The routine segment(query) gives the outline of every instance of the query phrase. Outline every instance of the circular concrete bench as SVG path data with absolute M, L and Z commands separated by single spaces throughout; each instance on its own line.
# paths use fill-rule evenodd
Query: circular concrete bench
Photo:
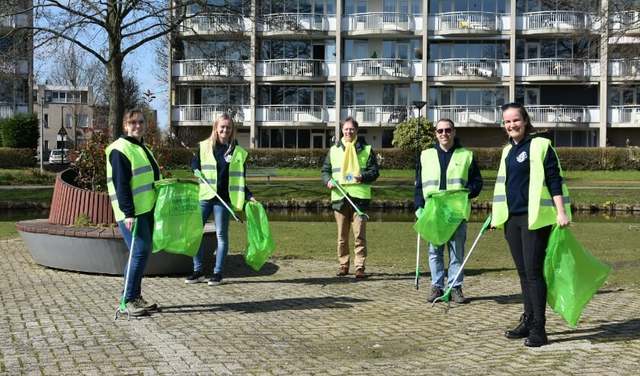
M 109 227 L 78 227 L 49 223 L 47 219 L 19 221 L 16 225 L 17 229 L 36 263 L 44 266 L 58 269 L 82 272 L 115 275 L 122 275 L 126 263 L 128 259 L 128 251 L 117 226 Z M 172 254 L 165 252 L 151 253 L 144 275 L 164 275 L 187 274 L 192 273 L 192 258 L 186 256 Z M 207 250 L 204 262 L 206 266 L 213 264 L 213 250 L 216 244 L 215 229 L 213 223 L 207 223 L 203 239 Z

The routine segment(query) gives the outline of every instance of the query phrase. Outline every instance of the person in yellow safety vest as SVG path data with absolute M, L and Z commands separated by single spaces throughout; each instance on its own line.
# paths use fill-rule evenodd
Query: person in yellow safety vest
M 508 244 L 518 272 L 524 303 L 524 311 L 517 326 L 505 332 L 506 337 L 512 339 L 526 338 L 523 345 L 530 347 L 540 347 L 548 342 L 545 329 L 546 286 L 543 274 L 544 259 L 552 225 L 567 226 L 571 219 L 569 196 L 557 155 L 549 139 L 532 135 L 533 127 L 526 109 L 520 103 L 510 103 L 502 106 L 503 123 L 510 140 L 503 150 L 494 190 L 491 227 L 496 228 L 504 228 L 505 237 Z
M 246 200 L 256 201 L 246 184 L 246 162 L 248 155 L 247 151 L 238 144 L 235 137 L 236 131 L 232 118 L 226 113 L 219 116 L 214 122 L 211 136 L 199 143 L 199 153 L 193 157 L 191 164 L 192 170 L 200 170 L 209 184 L 201 182 L 199 194 L 203 222 L 204 224 L 213 213 L 216 230 L 217 241 L 213 273 L 208 282 L 209 287 L 222 284 L 224 260 L 229 249 L 228 234 L 230 212 L 220 200 L 224 200 L 234 211 L 242 211 Z M 206 250 L 203 242 L 193 261 L 194 270 L 192 275 L 184 280 L 189 285 L 206 281 L 204 261 Z
M 371 147 L 361 138 L 357 138 L 358 122 L 351 117 L 347 117 L 342 126 L 343 138 L 331 147 L 325 159 L 321 172 L 324 185 L 331 190 L 331 199 L 338 230 L 337 251 L 339 262 L 339 269 L 336 276 L 346 276 L 349 272 L 350 259 L 349 240 L 350 226 L 354 234 L 354 254 L 355 279 L 365 278 L 365 264 L 367 253 L 366 230 L 366 221 L 358 215 L 348 201 L 332 183 L 332 179 L 336 180 L 345 190 L 353 202 L 362 210 L 367 210 L 371 197 L 371 184 L 379 177 L 379 170 L 376 156 Z
M 130 110 L 125 113 L 123 121 L 124 134 L 105 149 L 107 165 L 107 188 L 117 223 L 128 249 L 131 249 L 134 220 L 137 220 L 135 241 L 131 256 L 130 269 L 128 273 L 125 264 L 124 276 L 129 279 L 125 282 L 127 288 L 125 294 L 125 302 L 130 315 L 135 316 L 141 316 L 146 315 L 158 309 L 158 305 L 147 302 L 141 295 L 141 284 L 143 275 L 152 247 L 152 237 L 154 221 L 153 211 L 156 199 L 153 183 L 162 178 L 158 164 L 150 150 L 144 145 L 143 138 L 145 127 L 145 120 L 141 110 Z
M 436 135 L 437 143 L 431 148 L 422 151 L 419 163 L 416 164 L 415 197 L 416 216 L 420 216 L 429 194 L 437 191 L 469 189 L 468 199 L 476 198 L 482 189 L 483 183 L 482 177 L 473 154 L 470 150 L 463 148 L 456 136 L 455 127 L 453 120 L 443 118 L 436 123 Z M 449 252 L 449 262 L 447 284 L 452 287 L 451 294 L 452 300 L 460 305 L 467 302 L 462 291 L 463 273 L 460 274 L 456 281 L 452 280 L 458 272 L 464 257 L 464 247 L 466 239 L 467 222 L 463 220 L 447 244 Z M 429 265 L 432 279 L 430 294 L 426 301 L 431 302 L 443 295 L 444 283 L 444 261 L 443 256 L 445 245 L 435 246 L 429 243 Z

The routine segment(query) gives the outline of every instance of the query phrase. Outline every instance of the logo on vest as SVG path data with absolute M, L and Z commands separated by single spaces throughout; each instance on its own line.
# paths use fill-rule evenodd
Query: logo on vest
M 350 173 L 348 174 L 344 177 L 345 181 L 345 182 L 349 183 L 353 181 L 353 175 Z
M 227 163 L 230 163 L 232 160 L 233 156 L 230 154 L 227 155 L 226 154 L 224 158 Z
M 520 163 L 524 162 L 527 158 L 527 156 L 528 156 L 526 151 L 522 151 L 516 158 L 517 162 Z

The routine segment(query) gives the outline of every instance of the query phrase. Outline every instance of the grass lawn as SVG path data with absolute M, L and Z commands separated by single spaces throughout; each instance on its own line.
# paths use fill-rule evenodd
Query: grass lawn
M 40 173 L 39 169 L 34 168 L 32 169 L 0 169 L 0 185 L 53 185 L 55 181 L 55 173 L 45 171 L 44 173 Z

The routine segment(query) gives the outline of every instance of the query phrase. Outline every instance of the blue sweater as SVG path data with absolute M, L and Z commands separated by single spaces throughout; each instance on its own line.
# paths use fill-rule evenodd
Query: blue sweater
M 437 151 L 440 167 L 440 190 L 446 190 L 447 173 L 447 169 L 453 155 L 454 149 L 462 147 L 457 138 L 456 138 L 451 149 L 444 151 L 437 143 L 433 146 Z M 473 157 L 468 173 L 467 182 L 465 188 L 469 189 L 469 198 L 471 199 L 477 197 L 482 189 L 483 185 L 481 174 L 476 162 L 475 157 Z M 416 209 L 424 207 L 425 203 L 422 191 L 422 180 L 421 173 L 422 167 L 419 160 L 416 167 L 414 199 Z
M 217 173 L 216 192 L 226 203 L 230 203 L 229 194 L 229 163 L 225 159 L 225 153 L 230 146 L 216 143 L 213 149 L 214 156 L 217 164 Z M 200 153 L 196 153 L 192 160 L 191 165 L 192 170 L 201 169 Z M 253 196 L 245 182 L 245 200 L 249 200 Z M 231 146 L 232 150 L 229 152 L 229 156 L 233 154 L 233 147 L 234 149 L 237 143 Z M 211 201 L 219 201 L 217 197 L 213 197 Z M 246 163 L 245 165 L 245 177 L 246 179 Z
M 109 156 L 109 160 L 112 167 L 112 178 L 116 193 L 120 210 L 124 213 L 125 217 L 132 218 L 135 216 L 135 209 L 133 201 L 133 197 L 130 184 L 132 177 L 132 170 L 131 163 L 125 155 L 117 150 L 112 150 Z M 159 180 L 160 176 L 160 172 L 159 168 L 151 154 L 143 142 L 131 137 L 121 136 L 126 140 L 136 145 L 143 147 L 147 157 L 151 164 L 154 174 L 154 181 Z
M 524 140 L 517 144 L 511 140 L 512 147 L 507 156 L 505 161 L 506 171 L 506 190 L 507 202 L 510 214 L 517 215 L 528 213 L 530 170 L 530 154 L 531 136 L 527 136 Z M 560 175 L 559 162 L 553 149 L 550 145 L 544 161 L 545 183 L 552 197 L 558 195 L 562 195 L 562 178 Z

